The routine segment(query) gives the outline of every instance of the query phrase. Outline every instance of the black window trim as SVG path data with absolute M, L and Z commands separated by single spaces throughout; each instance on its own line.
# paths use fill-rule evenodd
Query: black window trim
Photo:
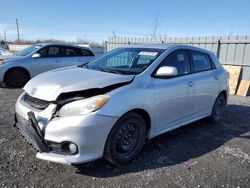
M 46 51 L 46 56 L 48 52 L 48 48 L 51 47 L 59 47 L 59 56 L 57 57 L 40 57 L 43 58 L 59 58 L 74 57 L 91 57 L 95 56 L 93 52 L 91 50 L 83 48 L 76 47 L 72 46 L 60 45 L 48 45 L 44 46 L 37 50 L 36 53 L 39 53 L 39 51 L 45 49 L 43 48 L 47 48 Z M 75 50 L 78 54 L 80 53 L 80 55 L 74 56 L 68 56 L 64 55 L 64 49 L 62 48 L 71 48 Z M 81 55 L 82 51 L 81 53 L 81 50 L 85 50 L 89 52 L 90 54 L 89 56 L 85 56 Z
M 159 64 L 151 74 L 151 77 L 159 79 L 169 79 L 181 77 L 190 75 L 191 73 L 192 75 L 192 65 L 190 61 L 190 57 L 188 49 L 182 48 L 178 48 L 180 49 L 176 49 L 170 52 Z M 188 61 L 190 69 L 190 72 L 189 73 L 175 76 L 157 76 L 155 75 L 157 71 L 161 66 L 162 62 L 170 55 L 175 52 L 179 50 L 183 50 L 187 52 L 188 57 Z

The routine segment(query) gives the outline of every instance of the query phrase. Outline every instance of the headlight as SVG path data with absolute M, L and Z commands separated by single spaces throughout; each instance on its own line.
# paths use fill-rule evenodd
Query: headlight
M 1 60 L 0 61 L 0 65 L 6 64 L 5 63 L 5 62 Z
M 86 99 L 74 101 L 64 105 L 59 111 L 59 116 L 65 116 L 82 115 L 87 114 L 91 112 L 95 111 L 99 109 L 107 103 L 110 98 L 110 96 L 104 95 L 99 95 L 97 96 L 91 97 Z

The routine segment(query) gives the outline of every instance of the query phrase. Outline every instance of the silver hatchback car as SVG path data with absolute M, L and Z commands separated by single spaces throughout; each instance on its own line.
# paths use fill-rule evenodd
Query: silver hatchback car
M 38 75 L 26 84 L 23 92 L 16 102 L 16 126 L 27 141 L 33 145 L 38 152 L 36 158 L 66 164 L 82 164 L 103 157 L 112 163 L 118 165 L 129 161 L 135 157 L 142 148 L 146 140 L 208 116 L 213 123 L 220 119 L 226 107 L 228 98 L 228 76 L 216 57 L 213 53 L 196 47 L 172 44 L 143 44 L 116 49 L 86 64 L 54 70 Z
M 67 44 L 37 44 L 26 48 L 12 56 L 0 56 L 0 82 L 5 82 L 8 86 L 17 87 L 21 87 L 25 85 L 29 79 L 43 72 L 54 69 L 67 66 L 78 65 L 83 63 L 89 61 L 95 57 L 93 53 L 89 48 L 83 47 Z

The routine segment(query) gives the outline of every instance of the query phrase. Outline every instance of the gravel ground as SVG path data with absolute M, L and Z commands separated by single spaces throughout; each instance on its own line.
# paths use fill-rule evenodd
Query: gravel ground
M 109 187 L 216 187 L 250 187 L 250 97 L 245 98 L 234 96 L 230 96 L 229 105 L 224 116 L 220 122 L 216 124 L 212 124 L 206 120 L 202 120 L 187 126 L 155 138 L 145 144 L 144 148 L 140 155 L 129 164 L 119 167 L 115 167 L 111 165 L 103 159 L 84 165 L 78 168 L 43 161 L 35 158 L 35 152 L 32 147 L 25 143 L 14 127 L 14 104 L 17 98 L 21 94 L 21 89 L 12 89 L 0 88 L 0 145 L 1 149 L 0 160 L 0 187 Z

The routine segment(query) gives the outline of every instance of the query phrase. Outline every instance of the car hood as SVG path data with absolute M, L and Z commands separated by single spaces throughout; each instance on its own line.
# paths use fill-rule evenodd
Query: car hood
M 75 67 L 71 67 L 53 70 L 39 75 L 30 80 L 25 86 L 24 89 L 28 94 L 36 98 L 48 101 L 55 101 L 61 93 L 65 93 L 77 91 L 82 91 L 87 89 L 98 88 L 103 88 L 115 84 L 132 81 L 135 75 L 122 75 L 110 73 L 94 70 L 83 68 L 77 67 L 73 66 Z
M 7 62 L 10 60 L 14 60 L 24 58 L 22 56 L 10 55 L 0 55 L 0 60 L 7 60 Z

